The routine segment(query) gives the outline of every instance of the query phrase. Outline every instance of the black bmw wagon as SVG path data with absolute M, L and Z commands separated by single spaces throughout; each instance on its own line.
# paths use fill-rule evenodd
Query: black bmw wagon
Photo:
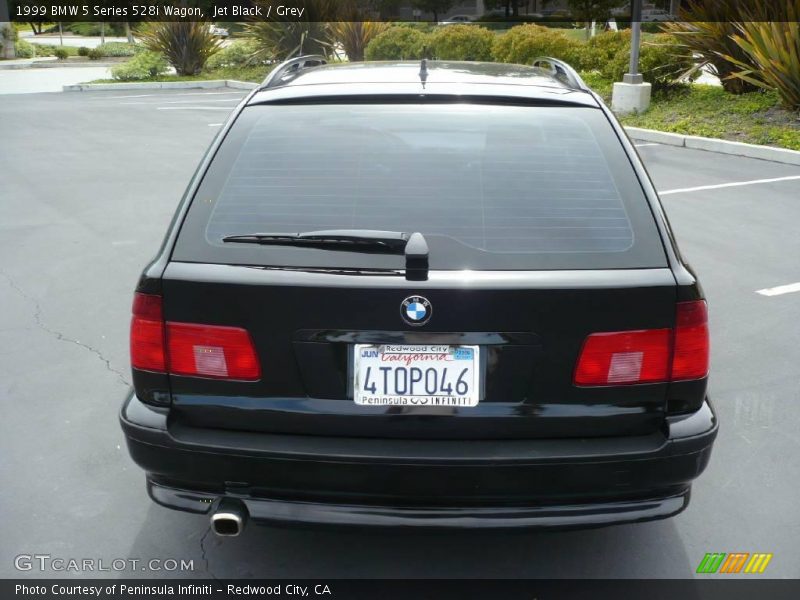
M 691 482 L 707 467 L 718 424 L 707 394 L 709 343 L 706 302 L 696 277 L 679 252 L 655 190 L 630 140 L 609 110 L 568 64 L 541 58 L 531 66 L 427 61 L 328 65 L 318 56 L 295 58 L 280 66 L 232 112 L 193 177 L 156 258 L 143 272 L 134 295 L 130 343 L 134 387 L 120 412 L 132 459 L 146 471 L 150 498 L 165 507 L 209 515 L 216 534 L 238 535 L 247 522 L 463 528 L 586 527 L 670 517 L 688 506 Z

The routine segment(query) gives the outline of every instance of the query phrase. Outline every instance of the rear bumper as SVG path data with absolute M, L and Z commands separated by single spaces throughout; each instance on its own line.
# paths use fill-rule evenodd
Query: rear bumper
M 237 498 L 245 504 L 252 520 L 275 523 L 459 528 L 588 527 L 666 518 L 678 513 L 688 505 L 690 484 L 707 466 L 718 423 L 708 400 L 697 413 L 670 419 L 666 431 L 638 437 L 552 440 L 402 440 L 285 435 L 192 429 L 168 423 L 167 414 L 142 403 L 132 395 L 122 407 L 121 422 L 133 460 L 147 472 L 148 490 L 154 501 L 170 508 L 204 514 L 210 513 L 222 498 Z
M 264 523 L 298 525 L 404 527 L 491 529 L 520 528 L 587 528 L 668 518 L 682 511 L 689 504 L 689 488 L 677 494 L 662 498 L 574 505 L 511 507 L 423 507 L 383 506 L 290 501 L 238 496 L 244 504 L 252 521 Z M 167 487 L 148 479 L 148 493 L 155 502 L 169 508 L 194 512 L 209 512 L 217 500 L 216 496 Z M 205 511 L 196 510 L 199 501 Z

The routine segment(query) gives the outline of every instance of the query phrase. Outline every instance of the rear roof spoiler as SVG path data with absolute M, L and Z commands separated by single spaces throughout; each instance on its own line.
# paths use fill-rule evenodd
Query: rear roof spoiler
M 270 72 L 259 87 L 260 91 L 280 86 L 287 83 L 287 79 L 295 77 L 304 71 L 327 64 L 327 57 L 320 55 L 305 55 L 286 60 Z M 574 68 L 564 61 L 550 57 L 538 57 L 533 61 L 532 66 L 541 70 L 574 90 L 585 91 L 590 91 L 589 88 Z
M 261 90 L 277 87 L 284 84 L 289 77 L 293 77 L 306 70 L 327 64 L 327 58 L 321 55 L 307 55 L 297 57 L 287 60 L 279 65 L 269 73 L 259 88 Z
M 550 57 L 538 57 L 533 61 L 532 66 L 541 70 L 563 83 L 572 89 L 582 91 L 590 91 L 589 87 L 585 83 L 575 69 L 566 62 Z M 547 69 L 544 65 L 550 65 Z

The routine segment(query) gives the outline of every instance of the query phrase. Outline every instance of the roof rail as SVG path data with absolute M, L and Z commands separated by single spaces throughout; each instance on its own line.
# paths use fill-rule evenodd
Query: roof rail
M 265 78 L 259 89 L 266 89 L 282 85 L 287 77 L 291 75 L 295 75 L 304 70 L 327 64 L 327 59 L 321 55 L 304 55 L 287 60 L 280 64 Z
M 575 69 L 565 62 L 551 57 L 538 57 L 533 61 L 532 66 L 541 69 L 571 88 L 577 90 L 586 91 L 590 91 L 590 89 L 578 74 Z M 550 68 L 544 68 L 542 64 L 548 64 Z

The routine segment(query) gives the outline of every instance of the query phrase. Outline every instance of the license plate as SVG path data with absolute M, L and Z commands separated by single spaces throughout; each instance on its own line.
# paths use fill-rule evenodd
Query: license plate
M 378 345 L 356 344 L 354 351 L 354 402 L 359 405 L 439 406 L 466 407 L 477 406 L 480 394 L 479 377 L 479 347 L 474 345 Z

